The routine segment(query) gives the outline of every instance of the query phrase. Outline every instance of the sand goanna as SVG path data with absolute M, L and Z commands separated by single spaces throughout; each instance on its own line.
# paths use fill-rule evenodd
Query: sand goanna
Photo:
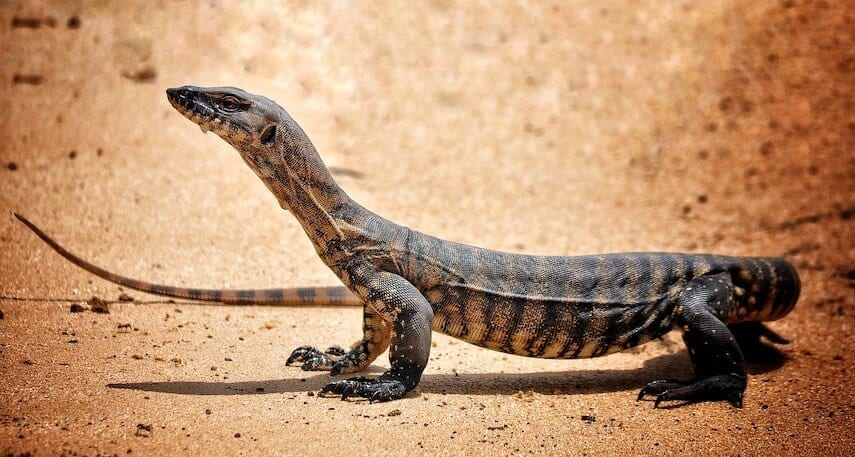
M 799 274 L 781 258 L 735 257 L 696 254 L 632 253 L 576 256 L 541 256 L 507 253 L 442 240 L 388 221 L 357 204 L 335 182 L 307 135 L 285 110 L 271 100 L 233 87 L 209 88 L 186 86 L 166 90 L 172 106 L 206 132 L 212 131 L 231 144 L 274 195 L 282 208 L 290 210 L 302 225 L 321 259 L 342 281 L 346 288 L 246 291 L 198 290 L 155 285 L 118 276 L 71 255 L 23 217 L 17 216 L 62 255 L 83 268 L 109 280 L 144 291 L 171 296 L 238 303 L 310 302 L 320 296 L 344 303 L 358 299 L 363 305 L 363 337 L 347 351 L 321 350 L 306 346 L 295 349 L 286 363 L 301 363 L 304 370 L 328 370 L 334 375 L 361 371 L 389 347 L 391 369 L 376 378 L 357 377 L 331 382 L 320 389 L 324 393 L 386 401 L 400 398 L 417 385 L 429 359 L 432 329 L 486 348 L 524 356 L 568 359 L 600 356 L 626 349 L 662 336 L 676 326 L 681 330 L 697 377 L 691 380 L 655 380 L 642 387 L 637 398 L 655 397 L 654 407 L 665 401 L 725 400 L 741 408 L 747 383 L 743 355 L 734 333 L 757 341 L 762 336 L 777 344 L 786 342 L 759 322 L 782 318 L 795 306 L 800 290 Z

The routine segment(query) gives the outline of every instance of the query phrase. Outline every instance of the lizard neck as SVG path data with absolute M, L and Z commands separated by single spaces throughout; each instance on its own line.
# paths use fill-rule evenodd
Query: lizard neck
M 343 241 L 352 237 L 353 230 L 372 213 L 351 199 L 335 181 L 307 136 L 296 123 L 292 120 L 280 124 L 287 134 L 283 137 L 276 153 L 280 155 L 280 166 L 252 166 L 277 199 L 282 207 L 291 210 L 313 243 L 320 257 L 329 265 L 335 262 L 336 247 L 341 246 Z

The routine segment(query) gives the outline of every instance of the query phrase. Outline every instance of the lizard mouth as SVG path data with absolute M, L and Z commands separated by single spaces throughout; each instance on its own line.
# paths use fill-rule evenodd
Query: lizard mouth
M 212 129 L 207 124 L 214 118 L 213 114 L 209 108 L 198 102 L 192 97 L 190 91 L 180 88 L 172 88 L 167 90 L 168 99 L 171 105 L 180 113 L 192 121 L 198 124 L 205 134 Z

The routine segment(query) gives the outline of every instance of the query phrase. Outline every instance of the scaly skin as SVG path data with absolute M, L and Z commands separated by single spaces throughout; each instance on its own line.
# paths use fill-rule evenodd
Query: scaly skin
M 290 209 L 306 231 L 321 259 L 364 305 L 364 337 L 347 352 L 334 347 L 326 351 L 304 346 L 294 351 L 287 363 L 301 362 L 304 369 L 330 370 L 334 374 L 361 371 L 390 346 L 391 369 L 376 379 L 357 377 L 324 385 L 322 392 L 381 401 L 398 399 L 416 386 L 427 363 L 430 350 L 431 329 L 491 349 L 524 356 L 551 358 L 576 358 L 600 356 L 632 347 L 663 335 L 677 325 L 682 331 L 697 375 L 692 381 L 661 380 L 648 383 L 638 397 L 655 396 L 655 407 L 662 401 L 726 400 L 741 407 L 746 381 L 742 353 L 733 332 L 748 342 L 763 336 L 778 344 L 785 341 L 758 322 L 782 318 L 795 306 L 801 288 L 796 270 L 783 259 L 659 253 L 633 253 L 567 257 L 511 254 L 445 241 L 390 222 L 358 205 L 336 184 L 308 137 L 286 111 L 269 99 L 234 88 L 203 88 L 188 86 L 166 90 L 170 102 L 184 116 L 230 143 L 272 192 L 283 208 Z

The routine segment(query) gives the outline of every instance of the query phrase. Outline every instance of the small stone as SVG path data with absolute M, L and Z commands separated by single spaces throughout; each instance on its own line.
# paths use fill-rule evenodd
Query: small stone
M 67 24 L 66 24 L 69 29 L 79 29 L 81 26 L 81 21 L 79 17 L 75 15 L 76 16 L 72 16 L 67 20 Z
M 0 320 L 5 319 L 3 318 L 5 317 L 3 312 L 1 309 L 0 312 Z
M 110 312 L 108 303 L 107 303 L 96 296 L 94 296 L 86 302 L 91 307 L 91 311 L 96 313 L 109 314 Z
M 70 308 L 70 312 L 74 313 L 78 313 L 87 311 L 89 310 L 89 306 L 84 304 L 78 303 L 73 303 Z
M 122 71 L 121 74 L 124 77 L 135 82 L 148 83 L 155 81 L 157 77 L 157 70 L 152 66 L 148 65 L 143 67 L 132 70 L 128 69 Z
M 126 293 L 122 293 L 118 296 L 118 300 L 122 302 L 133 302 L 134 300 L 134 298 Z
M 16 171 L 18 168 L 18 166 L 16 162 L 8 162 L 7 165 L 8 170 L 12 171 Z
M 402 413 L 398 408 L 387 413 L 387 416 L 391 417 L 400 416 Z
M 241 433 L 235 433 L 234 436 L 235 438 L 239 438 L 241 437 Z

